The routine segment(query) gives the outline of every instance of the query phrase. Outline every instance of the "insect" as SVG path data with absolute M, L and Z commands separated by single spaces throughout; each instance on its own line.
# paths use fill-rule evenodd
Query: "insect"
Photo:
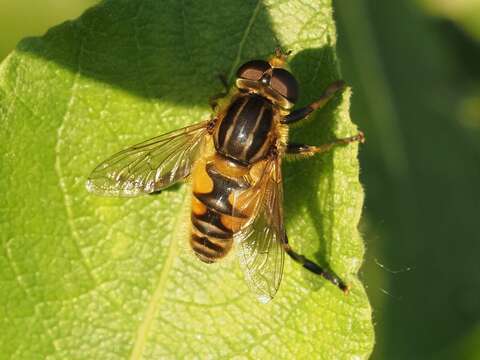
M 156 193 L 181 180 L 190 178 L 192 185 L 191 228 L 190 245 L 196 256 L 205 263 L 212 263 L 226 256 L 235 244 L 238 256 L 248 285 L 262 303 L 272 300 L 280 285 L 283 271 L 285 253 L 308 270 L 323 277 L 346 293 L 349 287 L 336 275 L 296 252 L 290 247 L 284 225 L 282 202 L 283 198 L 281 165 L 282 157 L 290 155 L 310 156 L 327 151 L 336 146 L 364 140 L 362 133 L 319 146 L 288 143 L 288 126 L 307 117 L 311 113 L 325 104 L 338 92 L 345 87 L 342 81 L 332 82 L 318 100 L 303 108 L 291 111 L 298 97 L 298 85 L 296 79 L 285 67 L 287 55 L 277 48 L 274 56 L 268 60 L 252 60 L 240 66 L 236 74 L 236 79 L 225 104 L 215 104 L 215 114 L 210 119 L 151 139 L 128 148 L 112 156 L 94 169 L 87 182 L 87 189 L 94 194 L 113 196 L 133 196 Z

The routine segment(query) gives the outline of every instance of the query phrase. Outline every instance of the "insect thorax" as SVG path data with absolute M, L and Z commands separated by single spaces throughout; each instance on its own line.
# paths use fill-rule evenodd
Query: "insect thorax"
M 228 158 L 233 159 L 245 165 L 251 164 L 265 157 L 275 140 L 274 131 L 274 122 L 275 108 L 273 104 L 262 96 L 254 94 L 245 94 L 235 98 L 226 110 L 217 127 L 214 134 L 215 150 Z

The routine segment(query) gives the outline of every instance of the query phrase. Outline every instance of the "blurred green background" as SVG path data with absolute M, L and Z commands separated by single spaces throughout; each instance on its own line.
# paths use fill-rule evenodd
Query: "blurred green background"
M 345 79 L 353 86 L 352 118 L 368 136 L 361 153 L 362 179 L 367 194 L 362 227 L 367 249 L 362 275 L 373 306 L 377 341 L 373 359 L 480 359 L 480 234 L 478 227 L 480 216 L 480 0 L 412 0 L 396 1 L 374 0 L 334 0 L 338 30 L 339 54 Z M 12 1 L 0 0 L 0 59 L 4 58 L 22 37 L 43 34 L 50 26 L 78 16 L 96 0 L 45 1 L 22 0 Z
M 339 52 L 344 76 L 354 89 L 352 117 L 367 134 L 367 142 L 361 153 L 362 180 L 366 191 L 363 229 L 367 250 L 363 275 L 374 311 L 377 342 L 374 359 L 480 359 L 480 236 L 478 230 L 480 208 L 480 1 L 418 0 L 400 1 L 366 0 L 359 1 L 337 0 L 335 4 L 338 29 Z

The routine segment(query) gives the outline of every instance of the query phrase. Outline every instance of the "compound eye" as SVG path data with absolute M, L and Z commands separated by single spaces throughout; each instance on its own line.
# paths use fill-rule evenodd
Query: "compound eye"
M 266 70 L 267 71 L 271 67 L 269 63 L 265 61 L 261 60 L 253 60 L 244 64 L 238 69 L 237 73 L 237 77 L 239 78 L 256 81 L 260 80 Z
M 274 68 L 272 74 L 270 85 L 272 89 L 273 89 L 288 100 L 293 103 L 295 103 L 298 97 L 298 84 L 296 80 L 291 73 L 284 69 L 280 68 Z

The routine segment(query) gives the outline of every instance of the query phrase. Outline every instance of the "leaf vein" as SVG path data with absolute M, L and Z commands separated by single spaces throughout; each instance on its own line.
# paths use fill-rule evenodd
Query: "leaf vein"
M 35 298 L 30 293 L 27 286 L 22 281 L 20 272 L 12 255 L 11 250 L 9 246 L 7 241 L 4 245 L 5 255 L 7 259 L 7 263 L 14 275 L 15 280 L 21 290 L 24 294 L 26 298 L 30 299 L 33 305 L 35 314 L 37 318 L 42 319 L 42 317 L 38 315 L 37 307 L 38 303 L 36 303 Z M 55 350 L 58 350 L 57 345 L 54 338 L 51 333 L 50 329 L 44 325 L 43 320 L 39 321 L 42 328 L 44 329 L 45 333 L 50 340 Z
M 171 237 L 171 242 L 169 247 L 167 256 L 160 274 L 160 276 L 141 323 L 138 327 L 130 358 L 132 360 L 141 358 L 146 345 L 146 341 L 151 330 L 154 318 L 164 297 L 164 291 L 167 280 L 177 254 L 178 248 L 177 236 L 180 231 L 182 218 L 181 216 L 177 216 L 173 228 L 174 230 Z M 187 205 L 188 196 L 185 194 L 180 209 L 185 209 Z
M 239 44 L 239 47 L 234 61 L 231 69 L 228 76 L 228 79 L 231 80 L 235 71 L 236 68 L 239 64 L 241 57 L 242 52 L 249 34 L 258 14 L 260 9 L 261 1 L 262 0 L 258 0 L 258 1 L 254 10 L 250 18 L 241 40 Z
M 72 237 L 72 241 L 76 251 L 79 255 L 80 262 L 85 270 L 88 277 L 95 288 L 98 288 L 99 282 L 93 273 L 83 252 L 80 245 L 80 236 L 77 231 L 74 222 L 74 216 L 70 196 L 69 198 L 67 186 L 65 183 L 61 160 L 63 132 L 66 124 L 71 115 L 71 111 L 75 102 L 75 94 L 77 90 L 79 81 L 81 74 L 81 56 L 83 49 L 83 41 L 80 40 L 77 64 L 77 70 L 74 77 L 71 88 L 70 100 L 69 101 L 61 123 L 57 131 L 57 139 L 55 149 L 55 164 L 54 168 L 59 180 L 59 185 L 62 195 L 67 217 L 67 221 Z M 100 295 L 116 308 L 120 308 L 119 304 L 115 300 L 104 294 Z

